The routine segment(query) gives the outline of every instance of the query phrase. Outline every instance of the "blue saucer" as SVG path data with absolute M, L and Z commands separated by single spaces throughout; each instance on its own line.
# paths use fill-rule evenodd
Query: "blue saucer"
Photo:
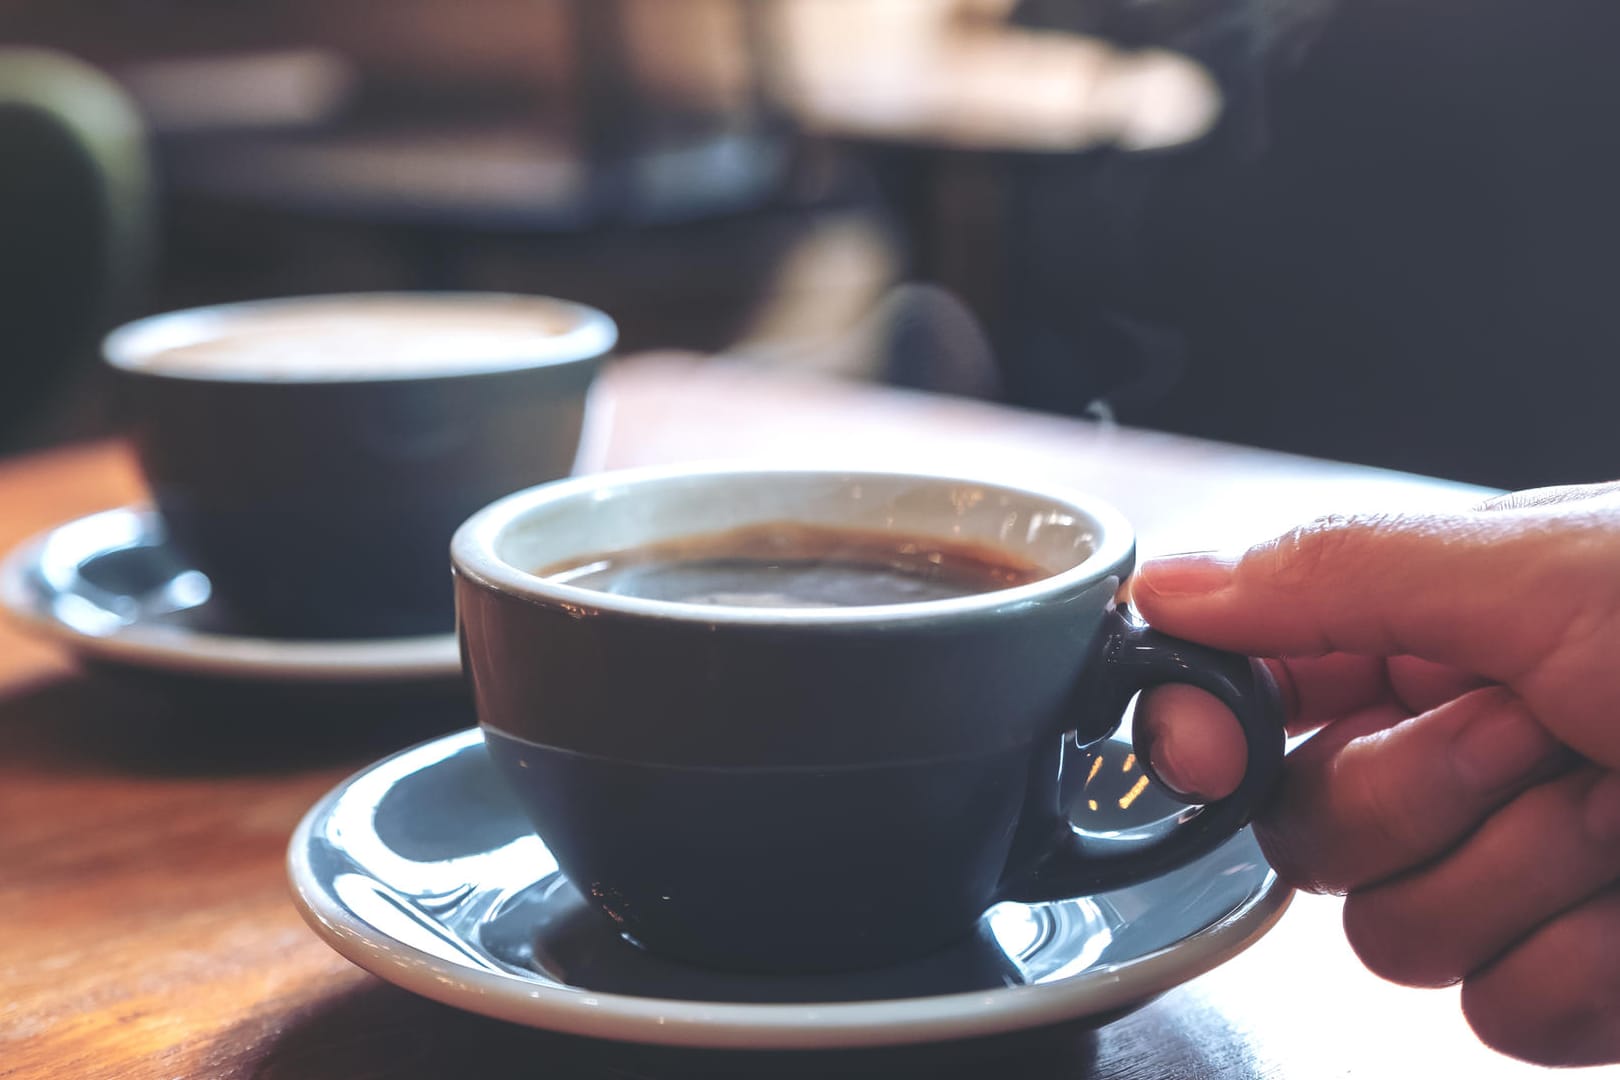
M 162 519 L 154 511 L 130 506 L 91 515 L 64 524 L 24 543 L 0 562 L 0 610 L 30 634 L 58 643 L 89 661 L 133 669 L 220 680 L 301 684 L 370 684 L 452 682 L 460 680 L 460 659 L 455 634 L 356 640 L 271 638 L 240 625 L 212 593 L 209 579 L 180 560 L 168 545 Z
M 985 914 L 973 934 L 947 950 L 905 964 L 835 975 L 765 976 L 705 970 L 662 959 L 618 937 L 558 873 L 555 861 L 500 785 L 478 730 L 451 734 L 385 759 L 341 784 L 308 812 L 291 841 L 287 860 L 296 900 L 309 925 L 343 956 L 390 982 L 447 1004 L 529 1026 L 610 1039 L 681 1046 L 771 1049 L 877 1046 L 985 1035 L 1082 1018 L 1116 1017 L 1230 958 L 1270 930 L 1290 898 L 1247 830 L 1191 865 L 1148 882 L 1100 895 L 1047 904 L 1000 903 Z M 1125 835 L 1183 807 L 1136 783 L 1142 774 L 1126 742 L 1108 744 L 1075 804 L 1075 818 L 1092 834 Z

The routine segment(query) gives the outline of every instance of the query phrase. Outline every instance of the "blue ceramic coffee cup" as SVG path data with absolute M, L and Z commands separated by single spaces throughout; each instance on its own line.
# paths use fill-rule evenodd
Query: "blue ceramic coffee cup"
M 209 576 L 216 608 L 228 609 L 243 632 L 302 638 L 359 638 L 448 633 L 453 625 L 452 595 L 443 570 L 445 545 L 466 516 L 503 494 L 570 474 L 580 443 L 589 387 L 618 334 L 607 315 L 577 304 L 541 297 L 486 293 L 368 293 L 283 298 L 186 310 L 142 319 L 112 332 L 103 347 L 129 412 L 132 443 L 176 554 Z
M 1118 511 L 1089 497 L 978 481 L 896 473 L 672 468 L 596 475 L 533 488 L 493 503 L 463 524 L 452 542 L 461 647 L 490 754 L 570 881 L 627 936 L 651 950 L 697 964 L 762 971 L 828 970 L 884 963 L 927 952 L 966 934 L 994 902 L 1052 900 L 1096 893 L 1167 872 L 1207 852 L 1241 828 L 1279 776 L 1285 735 L 1275 688 L 1260 663 L 1160 635 L 1114 605 L 1115 590 L 1134 567 L 1133 531 Z M 860 606 L 729 606 L 608 593 L 535 573 L 543 567 L 771 522 L 933 538 L 998 550 L 1036 568 L 1034 581 L 939 599 Z M 1112 735 L 1136 692 L 1175 681 L 1212 691 L 1238 716 L 1248 745 L 1247 774 L 1231 797 L 1186 810 L 1139 839 L 1082 833 L 1060 803 L 1061 772 L 1088 766 L 1085 746 Z

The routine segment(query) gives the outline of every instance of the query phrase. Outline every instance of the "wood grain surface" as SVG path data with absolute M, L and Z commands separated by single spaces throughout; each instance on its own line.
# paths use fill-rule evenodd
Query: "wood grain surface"
M 1379 982 L 1359 965 L 1339 934 L 1337 900 L 1303 896 L 1271 935 L 1232 962 L 1098 1032 L 1073 1025 L 968 1043 L 880 1051 L 797 1054 L 678 1052 L 558 1036 L 495 1022 L 412 997 L 348 965 L 307 931 L 289 902 L 282 861 L 289 832 L 306 807 L 343 776 L 389 750 L 469 722 L 461 706 L 419 709 L 385 697 L 312 703 L 268 688 L 244 694 L 81 671 L 62 653 L 0 628 L 0 1076 L 38 1078 L 674 1077 L 819 1075 L 1154 1078 L 1523 1077 L 1539 1071 L 1485 1050 L 1458 1015 L 1455 993 L 1402 990 Z M 1465 503 L 1480 493 L 1457 485 L 1139 432 L 682 357 L 621 361 L 598 387 L 586 460 L 590 466 L 711 459 L 917 466 L 1077 485 L 1115 500 L 1140 526 L 1145 551 L 1183 550 L 1245 542 L 1320 512 Z M 140 485 L 125 447 L 109 442 L 0 462 L 0 549 L 75 515 L 140 499 Z

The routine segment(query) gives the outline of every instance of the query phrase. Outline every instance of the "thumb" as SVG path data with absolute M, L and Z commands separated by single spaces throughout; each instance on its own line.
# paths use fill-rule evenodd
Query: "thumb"
M 1620 610 L 1620 591 L 1610 567 L 1620 546 L 1620 496 L 1569 504 L 1417 516 L 1334 517 L 1322 519 L 1237 555 L 1193 554 L 1146 561 L 1132 582 L 1128 594 L 1148 621 L 1168 633 L 1255 656 L 1289 657 L 1341 652 L 1381 656 L 1414 655 L 1510 684 L 1532 672 L 1566 641 L 1571 623 Z

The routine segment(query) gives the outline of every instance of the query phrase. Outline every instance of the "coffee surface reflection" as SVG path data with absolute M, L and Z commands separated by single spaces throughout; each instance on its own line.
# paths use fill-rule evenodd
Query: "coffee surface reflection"
M 574 559 L 540 568 L 537 575 L 559 582 L 605 592 L 666 601 L 733 607 L 801 608 L 886 605 L 946 599 L 1014 587 L 1042 579 L 1048 572 L 1013 553 L 989 546 L 908 533 L 833 527 L 780 521 L 685 537 Z

